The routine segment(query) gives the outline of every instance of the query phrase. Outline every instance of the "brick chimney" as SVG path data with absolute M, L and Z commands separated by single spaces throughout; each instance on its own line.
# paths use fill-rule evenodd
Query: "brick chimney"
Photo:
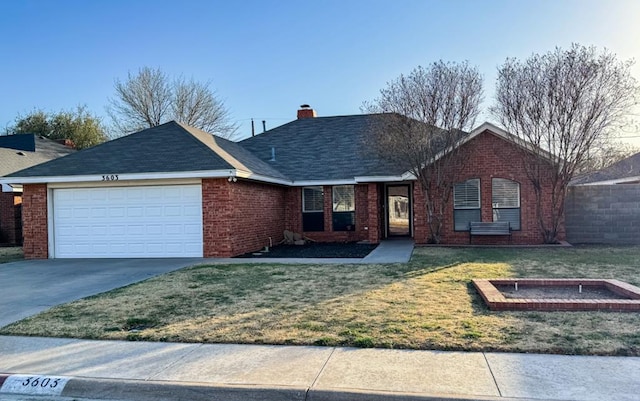
M 75 143 L 70 139 L 57 139 L 56 142 L 69 148 L 74 149 L 76 148 Z
M 301 107 L 297 112 L 297 117 L 298 119 L 309 118 L 315 118 L 317 115 L 315 111 L 308 104 L 304 104 L 299 107 Z

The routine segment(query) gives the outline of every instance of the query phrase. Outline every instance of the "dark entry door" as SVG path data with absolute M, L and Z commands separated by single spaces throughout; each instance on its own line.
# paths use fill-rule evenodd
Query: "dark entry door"
M 411 210 L 410 187 L 409 185 L 389 185 L 387 188 L 386 202 L 387 206 L 387 237 L 404 236 L 411 236 Z

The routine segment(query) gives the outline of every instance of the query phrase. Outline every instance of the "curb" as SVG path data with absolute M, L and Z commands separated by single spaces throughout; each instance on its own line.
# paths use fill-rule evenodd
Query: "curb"
M 124 379 L 104 379 L 61 376 L 15 374 L 0 374 L 0 398 L 4 395 L 13 397 L 22 396 L 41 396 L 56 397 L 62 399 L 82 399 L 156 401 L 174 401 L 178 400 L 193 401 L 542 401 L 529 399 L 486 396 L 472 396 L 445 394 L 424 394 L 360 390 L 320 389 L 278 386 L 209 384 L 184 382 L 171 382 Z M 57 379 L 64 381 L 62 388 L 50 393 L 37 386 L 23 385 L 23 383 L 32 383 L 38 378 L 37 384 Z

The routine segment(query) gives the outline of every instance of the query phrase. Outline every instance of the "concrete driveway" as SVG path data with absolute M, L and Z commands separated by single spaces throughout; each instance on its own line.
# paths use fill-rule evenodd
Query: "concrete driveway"
M 169 258 L 167 259 L 75 259 L 29 260 L 0 264 L 0 327 L 45 310 L 53 306 L 121 287 L 188 266 L 203 262 L 203 258 Z

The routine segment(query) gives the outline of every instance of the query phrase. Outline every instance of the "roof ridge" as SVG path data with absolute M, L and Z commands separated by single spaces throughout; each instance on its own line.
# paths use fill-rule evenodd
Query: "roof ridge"
M 226 149 L 220 145 L 234 146 L 234 145 L 246 151 L 240 144 L 207 132 L 198 128 L 175 121 L 173 121 L 186 132 L 196 141 L 214 154 L 220 157 L 234 169 L 249 172 L 253 170 L 240 160 L 233 152 Z M 249 155 L 259 161 L 250 151 Z M 218 143 L 219 140 L 222 143 Z

